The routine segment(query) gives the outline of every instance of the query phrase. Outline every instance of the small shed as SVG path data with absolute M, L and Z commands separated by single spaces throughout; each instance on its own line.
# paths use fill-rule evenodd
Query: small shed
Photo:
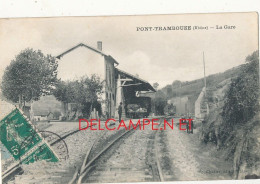
M 33 120 L 36 121 L 44 121 L 53 120 L 54 118 L 54 114 L 52 112 L 44 111 L 37 111 L 35 112 L 34 112 L 33 116 Z

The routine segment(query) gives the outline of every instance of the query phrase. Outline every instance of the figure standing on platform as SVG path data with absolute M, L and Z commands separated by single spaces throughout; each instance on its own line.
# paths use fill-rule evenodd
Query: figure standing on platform
M 185 122 L 188 135 L 189 133 L 190 135 L 190 128 L 188 119 L 185 118 Z
M 193 118 L 192 120 L 191 117 L 188 119 L 191 119 L 191 128 L 190 133 L 193 134 L 194 124 Z
M 120 104 L 118 108 L 119 120 L 119 124 L 121 122 L 122 108 L 122 102 L 120 102 Z

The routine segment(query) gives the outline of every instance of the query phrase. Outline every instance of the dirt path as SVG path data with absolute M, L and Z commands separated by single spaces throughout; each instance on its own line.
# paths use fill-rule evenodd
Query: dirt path
M 220 153 L 217 153 L 216 149 L 214 145 L 206 145 L 200 142 L 198 138 L 198 130 L 194 129 L 194 134 L 188 134 L 184 131 L 177 129 L 180 127 L 175 126 L 173 131 L 169 129 L 164 132 L 166 134 L 169 153 L 171 160 L 173 168 L 174 178 L 177 180 L 195 180 L 232 179 L 230 175 L 230 171 L 232 171 L 232 167 L 230 163 L 226 161 L 221 158 Z

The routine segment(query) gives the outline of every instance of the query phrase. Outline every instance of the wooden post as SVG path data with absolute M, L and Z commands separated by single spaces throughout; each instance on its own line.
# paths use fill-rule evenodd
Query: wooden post
M 209 108 L 207 98 L 207 93 L 206 89 L 207 91 L 206 86 L 206 79 L 205 68 L 205 64 L 204 51 L 203 52 L 203 58 L 204 72 L 204 82 L 205 92 L 204 93 L 206 101 L 207 115 L 209 114 Z
M 205 69 L 205 65 L 204 52 L 203 53 L 203 59 L 204 73 L 204 80 L 205 94 L 205 98 L 206 96 L 206 78 Z

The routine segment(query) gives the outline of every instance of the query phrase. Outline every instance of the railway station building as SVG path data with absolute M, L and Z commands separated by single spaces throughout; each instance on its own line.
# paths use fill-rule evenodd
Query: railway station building
M 155 90 L 150 83 L 144 80 L 118 68 L 119 62 L 117 61 L 111 56 L 103 52 L 102 47 L 102 42 L 97 42 L 97 48 L 81 43 L 63 52 L 56 57 L 59 61 L 58 72 L 58 76 L 63 80 L 69 80 L 86 75 L 89 76 L 93 74 L 98 75 L 102 81 L 104 94 L 103 92 L 102 96 L 102 100 L 99 101 L 102 111 L 98 116 L 100 117 L 113 118 L 118 118 L 117 108 L 121 101 L 123 110 L 122 115 L 123 119 L 131 114 L 128 109 L 129 105 L 138 104 L 139 106 L 147 109 L 147 115 L 151 109 L 151 101 L 150 97 L 146 97 L 143 95 L 138 95 L 141 93 L 143 94 L 148 93 L 155 92 Z

